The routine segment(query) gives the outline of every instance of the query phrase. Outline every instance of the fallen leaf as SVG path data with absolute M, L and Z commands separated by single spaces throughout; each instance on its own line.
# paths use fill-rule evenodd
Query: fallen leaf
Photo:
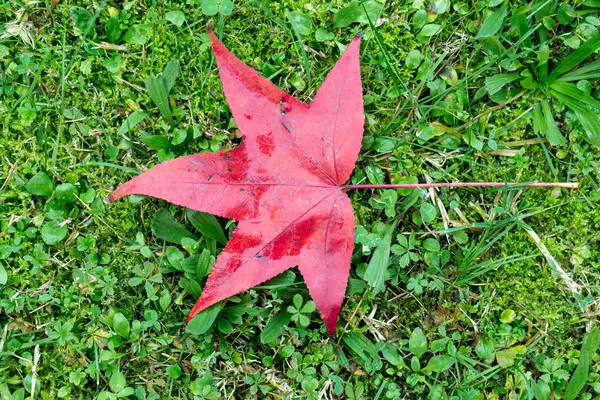
M 360 35 L 354 38 L 308 106 L 281 90 L 231 54 L 213 34 L 209 32 L 225 94 L 237 125 L 244 136 L 244 144 L 230 151 L 215 153 L 204 153 L 181 157 L 160 164 L 120 186 L 108 197 L 111 202 L 130 194 L 146 195 L 160 198 L 175 204 L 239 221 L 234 234 L 215 262 L 201 295 L 188 316 L 187 321 L 209 306 L 270 279 L 288 269 L 298 266 L 330 334 L 335 332 L 336 321 L 345 294 L 354 242 L 354 215 L 349 199 L 342 189 L 353 169 L 361 146 L 364 119 L 359 60 Z

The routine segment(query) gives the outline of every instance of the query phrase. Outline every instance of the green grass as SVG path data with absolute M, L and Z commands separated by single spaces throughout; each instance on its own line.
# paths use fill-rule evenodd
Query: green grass
M 599 208 L 600 152 L 593 139 L 593 117 L 545 89 L 554 67 L 599 32 L 598 2 L 510 2 L 504 20 L 486 22 L 502 5 L 497 1 L 422 4 L 418 2 L 366 2 L 365 9 L 351 2 L 243 1 L 212 15 L 213 1 L 57 2 L 28 3 L 7 0 L 0 7 L 0 398 L 167 398 L 534 399 L 564 398 L 581 382 L 580 399 L 600 397 L 600 363 L 590 334 L 582 350 L 585 333 L 596 327 L 600 302 L 600 217 Z M 350 192 L 358 226 L 350 283 L 335 337 L 328 336 L 298 272 L 288 272 L 203 314 L 203 323 L 186 332 L 182 322 L 201 291 L 212 261 L 224 245 L 195 229 L 183 209 L 154 199 L 134 197 L 107 206 L 102 199 L 136 173 L 179 155 L 231 149 L 242 137 L 231 118 L 205 33 L 210 24 L 233 53 L 299 99 L 308 102 L 351 38 L 364 29 L 361 63 L 366 116 L 365 139 L 351 184 L 414 181 L 581 181 L 580 190 L 524 189 L 441 189 L 437 192 L 368 190 Z M 178 244 L 169 242 L 151 221 L 163 208 L 197 238 Z M 540 127 L 533 109 L 545 99 L 565 141 L 559 144 Z M 549 253 L 580 289 L 572 293 L 525 230 L 535 231 Z M 153 82 L 174 58 L 181 64 L 172 88 L 162 94 Z M 389 257 L 371 257 L 386 232 L 397 220 Z M 597 101 L 600 97 L 597 76 L 570 82 Z M 384 269 L 384 291 L 369 287 L 367 270 Z M 497 74 L 519 75 L 495 93 L 485 92 Z M 233 229 L 231 221 L 218 220 L 228 238 Z M 579 66 L 598 60 L 593 52 Z M 593 110 L 593 100 L 583 104 Z

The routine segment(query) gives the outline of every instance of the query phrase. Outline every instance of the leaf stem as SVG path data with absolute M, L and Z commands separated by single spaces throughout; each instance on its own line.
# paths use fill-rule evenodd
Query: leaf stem
M 414 189 L 418 188 L 463 187 L 505 187 L 509 188 L 520 187 L 556 187 L 572 189 L 578 189 L 581 183 L 577 182 L 556 182 L 558 183 L 546 182 L 520 183 L 490 182 L 453 182 L 451 183 L 428 183 L 406 184 L 370 184 L 348 185 L 342 185 L 340 188 L 344 190 L 359 189 L 392 189 L 405 188 Z

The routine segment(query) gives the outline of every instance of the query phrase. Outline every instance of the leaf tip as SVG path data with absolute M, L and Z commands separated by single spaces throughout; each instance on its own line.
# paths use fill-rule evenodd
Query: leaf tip
M 188 323 L 198 314 L 207 307 L 202 303 L 200 301 L 202 297 L 203 296 L 200 296 L 187 316 L 185 321 L 184 324 L 184 328 L 187 328 Z
M 207 29 L 207 33 L 211 42 L 213 50 L 214 53 L 215 51 L 215 46 L 219 47 L 220 46 L 224 47 L 215 33 L 211 26 L 209 25 Z
M 197 313 L 193 313 L 193 311 L 189 313 L 185 320 L 183 325 L 184 329 L 187 328 L 188 323 L 194 318 Z
M 325 324 L 327 332 L 328 333 L 330 337 L 335 338 L 336 334 L 337 319 L 337 315 L 335 316 L 324 319 Z
M 125 195 L 129 194 L 128 193 L 124 193 L 123 188 L 124 184 L 117 188 L 105 198 L 103 202 L 106 204 L 111 204 L 115 202 L 121 198 Z

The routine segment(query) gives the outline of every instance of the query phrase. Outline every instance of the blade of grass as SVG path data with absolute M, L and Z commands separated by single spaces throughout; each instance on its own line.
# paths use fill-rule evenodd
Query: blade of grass
M 53 149 L 50 166 L 52 169 L 55 166 L 58 154 L 63 128 L 64 130 L 64 126 L 65 94 L 65 89 L 66 75 L 65 71 L 66 37 L 65 32 L 63 32 L 61 41 L 62 45 L 61 64 L 60 96 L 60 120 L 58 126 L 57 134 Z
M 489 228 L 485 230 L 480 240 L 469 249 L 463 259 L 459 263 L 457 268 L 464 276 L 456 281 L 464 284 L 488 271 L 497 267 L 493 265 L 494 261 L 486 261 L 475 265 L 471 265 L 475 260 L 481 256 L 492 246 L 514 228 L 518 224 L 512 219 L 506 219 L 494 222 L 490 221 L 492 223 Z
M 547 100 L 542 100 L 541 105 L 543 114 L 547 129 L 546 136 L 549 141 L 551 145 L 565 145 L 566 141 L 565 137 L 561 133 L 557 126 L 551 111 L 549 104 Z
M 180 73 L 180 61 L 176 58 L 172 58 L 165 67 L 161 77 L 163 79 L 167 93 L 170 93 L 173 87 L 176 80 Z
M 555 179 L 556 180 L 558 180 L 558 172 L 553 162 L 550 154 L 539 132 L 535 132 L 536 135 L 539 143 L 544 153 L 546 160 Z
M 555 259 L 541 240 L 535 231 L 528 225 L 524 223 L 520 223 L 525 230 L 528 235 L 538 248 L 547 261 L 550 266 L 555 273 L 560 276 L 564 283 L 567 287 L 573 294 L 577 294 L 580 292 L 581 286 L 574 281 L 562 268 Z
M 584 129 L 586 134 L 586 139 L 592 144 L 596 146 L 600 146 L 600 119 L 597 114 L 571 98 L 555 90 L 551 89 L 550 88 L 549 93 L 558 100 L 564 104 L 576 114 Z
M 600 102 L 588 94 L 579 89 L 576 85 L 570 83 L 562 82 L 553 82 L 550 87 L 558 92 L 570 97 L 575 101 L 584 103 L 587 106 L 595 109 L 600 112 Z
M 383 291 L 384 287 L 385 273 L 387 271 L 390 255 L 390 249 L 393 233 L 398 222 L 396 219 L 391 225 L 387 226 L 384 236 L 376 248 L 367 267 L 364 277 L 371 287 L 377 292 Z
M 304 67 L 306 71 L 307 77 L 307 86 L 310 87 L 312 86 L 312 82 L 310 68 L 308 60 L 308 56 L 306 51 L 304 47 L 304 43 L 301 36 L 295 29 L 291 29 L 291 30 L 295 37 L 297 41 L 298 46 L 300 50 L 304 64 Z
M 384 43 L 379 33 L 377 27 L 373 23 L 363 3 L 363 8 L 370 27 L 371 27 L 376 39 L 376 42 L 383 54 L 387 61 L 387 65 L 391 72 L 393 78 L 400 87 L 408 94 L 411 101 L 415 107 L 419 110 L 419 114 L 423 115 L 422 111 L 420 107 L 419 103 L 414 95 L 407 86 L 405 82 L 401 78 L 399 73 L 395 66 L 396 64 L 393 60 Z
M 587 381 L 592 358 L 600 345 L 600 328 L 594 328 L 593 330 L 585 335 L 581 349 L 579 361 L 576 369 L 567 385 L 565 392 L 565 400 L 574 400 L 584 387 Z
M 150 97 L 159 110 L 163 116 L 170 124 L 172 127 L 174 124 L 173 119 L 168 99 L 168 92 L 164 80 L 160 77 L 158 78 L 153 78 L 144 80 L 146 87 Z
M 112 168 L 120 170 L 137 175 L 141 174 L 141 172 L 137 170 L 131 168 L 125 167 L 115 164 L 104 162 L 85 162 L 87 163 L 83 163 L 75 164 L 76 167 L 91 167 L 98 166 Z
M 529 22 L 527 18 L 526 14 L 529 8 L 529 7 L 525 6 L 521 7 L 515 11 L 513 11 L 513 17 L 511 17 L 511 22 L 513 26 L 516 26 L 519 34 L 521 36 L 525 35 L 529 28 Z M 527 37 L 524 42 L 525 47 L 532 47 L 532 42 L 530 37 Z
M 493 260 L 487 260 L 477 264 L 473 265 L 464 271 L 462 272 L 467 274 L 454 282 L 460 285 L 465 285 L 477 278 L 487 273 L 500 267 L 500 266 L 538 257 L 538 255 L 534 255 L 524 256 L 512 255 L 514 256 L 508 256 L 501 259 Z
M 116 135 L 122 135 L 132 130 L 136 126 L 143 121 L 149 116 L 145 111 L 141 110 L 137 110 L 130 114 L 126 119 L 118 130 Z
M 507 13 L 508 3 L 506 0 L 503 5 L 492 13 L 483 23 L 480 28 L 475 38 L 483 38 L 490 37 L 494 35 L 502 28 L 504 20 Z
M 557 64 L 548 77 L 547 83 L 550 83 L 561 75 L 571 70 L 590 56 L 600 47 L 600 33 L 593 38 L 587 41 Z
M 567 82 L 571 81 L 575 81 L 587 79 L 596 79 L 600 78 L 600 59 L 595 61 L 577 69 L 569 73 L 564 74 L 556 79 L 555 82 L 562 81 Z

